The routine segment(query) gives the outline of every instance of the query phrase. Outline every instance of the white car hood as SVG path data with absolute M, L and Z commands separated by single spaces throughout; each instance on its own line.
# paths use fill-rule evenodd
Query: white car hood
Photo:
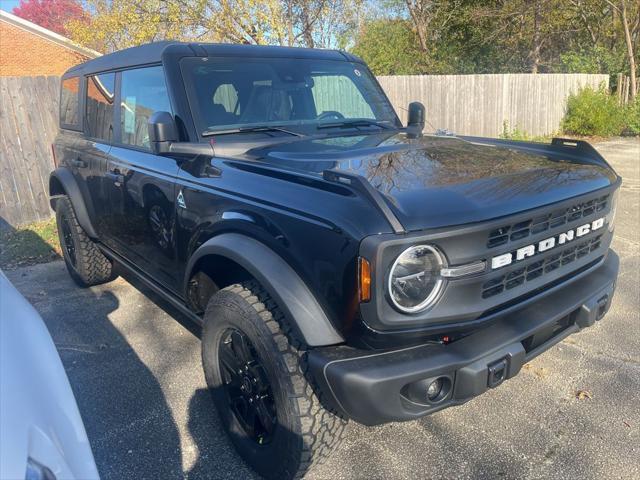
M 0 271 L 0 478 L 24 479 L 28 457 L 50 469 L 57 479 L 98 479 L 99 477 L 90 446 L 69 382 L 55 346 L 43 321 L 35 310 Z

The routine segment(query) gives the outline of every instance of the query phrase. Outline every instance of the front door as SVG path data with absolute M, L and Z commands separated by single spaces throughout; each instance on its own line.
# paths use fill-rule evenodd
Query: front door
M 110 247 L 140 268 L 154 279 L 175 292 L 179 292 L 179 282 L 177 276 L 175 248 L 175 181 L 178 171 L 178 165 L 174 159 L 155 155 L 150 151 L 147 123 L 150 116 L 156 111 L 171 111 L 162 66 L 155 66 L 122 71 L 119 75 L 119 110 L 116 140 L 110 151 L 106 174 L 111 225 L 109 236 L 105 240 Z

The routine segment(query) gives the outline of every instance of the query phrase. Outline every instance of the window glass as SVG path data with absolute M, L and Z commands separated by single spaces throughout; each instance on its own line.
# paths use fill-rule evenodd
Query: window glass
M 79 77 L 72 77 L 62 81 L 61 89 L 60 110 L 60 121 L 62 125 L 75 126 L 79 126 Z
M 238 96 L 237 92 L 234 87 L 230 84 L 223 84 L 218 86 L 215 92 L 213 97 L 213 101 L 214 105 L 220 105 L 224 108 L 227 113 L 238 113 L 237 111 L 239 106 L 238 103 Z
M 121 119 L 122 143 L 142 147 L 149 147 L 148 129 L 147 124 L 150 117 L 156 111 L 171 111 L 170 104 L 162 66 L 123 71 L 121 75 Z
M 112 140 L 113 134 L 113 126 L 115 83 L 115 73 L 106 73 L 87 77 L 86 106 L 86 120 L 85 131 L 87 135 L 93 138 L 102 139 L 108 142 Z
M 338 112 L 346 118 L 361 118 L 374 119 L 376 118 L 370 106 L 350 78 L 344 75 L 318 75 L 312 76 L 313 80 L 312 92 L 317 113 L 321 114 L 325 112 L 334 111 Z
M 399 127 L 395 112 L 368 70 L 360 64 L 342 61 L 311 59 L 245 58 L 240 62 L 226 58 L 209 57 L 206 63 L 199 59 L 184 59 L 181 63 L 183 74 L 200 132 L 257 126 L 285 126 L 301 132 L 311 133 L 324 124 L 357 119 L 369 120 Z

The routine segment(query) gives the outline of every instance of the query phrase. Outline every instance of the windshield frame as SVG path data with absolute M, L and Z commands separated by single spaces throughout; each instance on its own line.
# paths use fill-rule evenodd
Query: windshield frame
M 376 78 L 364 63 L 356 62 L 351 60 L 313 59 L 290 57 L 270 57 L 252 56 L 231 58 L 226 56 L 210 56 L 206 57 L 185 57 L 180 60 L 180 70 L 192 119 L 196 127 L 198 140 L 206 140 L 217 130 L 225 130 L 242 129 L 246 127 L 278 127 L 290 130 L 305 136 L 319 134 L 326 135 L 332 128 L 341 132 L 350 131 L 357 131 L 361 133 L 377 133 L 382 129 L 399 129 L 404 128 L 397 113 Z M 381 119 L 360 119 L 369 120 L 372 124 L 368 126 L 359 123 L 352 126 L 348 125 L 325 127 L 324 123 L 338 123 L 343 120 L 348 122 L 356 119 L 347 117 L 343 119 L 331 119 L 277 120 L 260 122 L 225 124 L 214 127 L 207 125 L 199 103 L 199 93 L 192 77 L 192 69 L 196 67 L 202 62 L 218 62 L 222 63 L 254 61 L 262 63 L 284 61 L 282 60 L 313 62 L 350 64 L 359 70 L 362 76 L 366 76 L 379 100 L 386 105 L 377 108 L 388 108 L 389 118 Z M 248 132 L 227 133 L 226 136 L 244 135 Z M 375 109 L 363 94 L 364 99 L 371 108 L 375 115 Z M 360 94 L 363 91 L 354 83 Z M 385 124 L 384 126 L 374 124 L 377 122 Z

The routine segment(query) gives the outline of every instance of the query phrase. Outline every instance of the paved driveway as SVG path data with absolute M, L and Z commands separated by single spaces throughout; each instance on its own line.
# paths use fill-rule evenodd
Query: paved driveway
M 614 247 L 621 256 L 621 274 L 613 308 L 604 321 L 587 331 L 574 335 L 526 366 L 521 375 L 472 402 L 414 422 L 369 428 L 351 424 L 345 444 L 327 464 L 308 477 L 313 479 L 518 478 L 640 478 L 640 323 L 639 314 L 640 140 L 614 140 L 597 146 L 624 178 Z M 9 277 L 42 314 L 53 336 L 74 390 L 103 480 L 175 478 L 252 478 L 226 439 L 207 394 L 200 364 L 200 346 L 197 329 L 171 317 L 176 313 L 156 297 L 121 278 L 107 285 L 84 290 L 74 287 L 60 261 L 9 272 Z

